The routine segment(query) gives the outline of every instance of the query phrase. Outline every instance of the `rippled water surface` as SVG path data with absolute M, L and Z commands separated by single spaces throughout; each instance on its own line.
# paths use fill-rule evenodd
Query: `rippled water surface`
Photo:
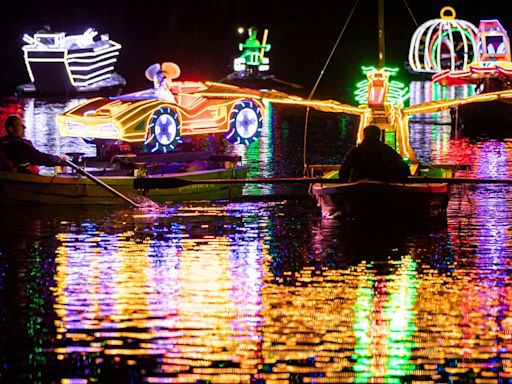
M 322 219 L 314 202 L 302 187 L 251 186 L 245 191 L 251 197 L 240 201 L 172 203 L 151 209 L 135 210 L 127 207 L 3 208 L 0 230 L 0 383 L 271 383 L 508 383 L 512 378 L 512 201 L 510 185 L 457 185 L 451 200 L 446 220 L 431 222 L 396 222 L 362 223 Z M 451 139 L 448 114 L 417 118 L 411 125 L 411 139 L 418 156 L 425 162 L 466 164 L 472 166 L 460 176 L 487 178 L 512 178 L 512 141 Z M 300 176 L 302 171 L 303 111 L 273 111 L 261 140 L 248 148 L 226 147 L 252 166 L 251 177 Z M 354 140 L 354 120 L 313 115 L 308 162 L 338 162 Z M 29 100 L 20 105 L 25 114 L 29 137 L 41 148 L 56 153 L 73 150 L 92 150 L 79 140 L 58 138 L 51 115 L 70 105 Z

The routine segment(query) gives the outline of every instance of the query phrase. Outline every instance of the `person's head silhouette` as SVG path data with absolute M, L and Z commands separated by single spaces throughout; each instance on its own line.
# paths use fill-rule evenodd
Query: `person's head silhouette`
M 364 139 L 365 141 L 376 142 L 380 141 L 381 135 L 381 131 L 379 127 L 375 125 L 368 125 L 363 129 Z
M 5 129 L 7 133 L 11 136 L 24 137 L 25 130 L 25 126 L 21 117 L 15 114 L 12 114 L 7 117 L 4 124 Z

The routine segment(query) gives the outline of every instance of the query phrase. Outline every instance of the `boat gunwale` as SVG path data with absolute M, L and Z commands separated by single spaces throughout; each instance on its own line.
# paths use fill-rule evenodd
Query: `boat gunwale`
M 313 194 L 321 195 L 324 194 L 340 193 L 340 189 L 347 189 L 347 192 L 355 189 L 359 186 L 368 187 L 372 187 L 370 186 L 385 188 L 392 190 L 396 190 L 401 189 L 401 190 L 413 193 L 432 193 L 436 192 L 441 193 L 449 192 L 450 186 L 448 182 L 446 183 L 437 182 L 431 183 L 428 182 L 424 183 L 391 182 L 390 182 L 363 179 L 353 182 L 334 184 L 329 184 L 317 183 L 313 184 L 312 189 Z
M 17 173 L 0 171 L 0 183 L 5 181 L 10 182 L 22 182 L 40 184 L 60 184 L 95 185 L 95 183 L 79 173 L 73 174 L 39 174 Z M 163 173 L 159 174 L 149 175 L 146 178 L 173 177 L 185 179 L 192 178 L 195 176 L 203 176 L 206 174 L 212 174 L 220 172 L 231 171 L 235 172 L 239 169 L 248 168 L 245 166 L 236 166 L 231 168 L 216 168 L 196 171 L 184 172 Z M 94 175 L 99 179 L 108 183 L 112 182 L 114 184 L 126 184 L 126 182 L 133 182 L 138 176 L 127 175 L 125 176 L 102 176 Z

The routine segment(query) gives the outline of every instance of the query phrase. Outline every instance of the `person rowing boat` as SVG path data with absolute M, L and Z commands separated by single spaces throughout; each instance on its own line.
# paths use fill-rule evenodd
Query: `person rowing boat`
M 57 156 L 45 153 L 38 150 L 34 147 L 31 141 L 25 138 L 25 126 L 22 119 L 17 115 L 9 115 L 4 124 L 7 134 L 0 139 L 0 171 L 20 173 L 27 173 L 38 174 L 39 170 L 38 166 L 53 166 L 64 165 L 68 158 L 66 155 Z
M 340 167 L 339 174 L 339 178 L 341 182 L 352 182 L 363 179 L 367 179 L 379 181 L 406 181 L 409 176 L 411 176 L 409 166 L 395 150 L 380 140 L 381 136 L 381 131 L 379 127 L 375 125 L 368 125 L 363 129 L 364 140 L 358 145 L 350 150 L 345 157 Z

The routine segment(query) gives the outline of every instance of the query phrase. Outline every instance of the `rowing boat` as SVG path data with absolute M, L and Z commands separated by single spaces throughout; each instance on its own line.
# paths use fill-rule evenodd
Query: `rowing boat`
M 433 183 L 422 183 L 414 182 L 406 183 L 386 182 L 370 180 L 359 180 L 355 182 L 335 184 L 329 184 L 317 183 L 312 185 L 311 192 L 315 198 L 324 218 L 348 217 L 355 218 L 370 218 L 375 219 L 376 217 L 389 218 L 405 217 L 424 218 L 440 217 L 445 215 L 453 185 L 439 182 Z M 337 171 L 332 171 L 326 177 L 337 178 Z
M 6 172 L 0 172 L 0 204 L 64 205 L 104 205 L 124 203 L 124 202 L 107 190 L 88 178 L 72 171 L 68 172 L 38 175 Z M 112 167 L 100 167 L 91 161 L 92 167 L 84 167 L 92 174 L 109 186 L 124 195 L 133 197 L 134 200 L 148 198 L 154 201 L 159 202 L 198 200 L 220 200 L 241 198 L 244 184 L 218 184 L 214 185 L 192 184 L 175 188 L 167 188 L 139 190 L 134 187 L 134 181 L 139 178 L 131 167 L 122 167 L 117 165 Z M 232 156 L 196 156 L 207 169 L 191 170 L 191 162 L 169 163 L 156 163 L 152 158 L 146 157 L 147 180 L 156 180 L 162 177 L 177 177 L 188 180 L 214 179 L 245 179 L 250 168 L 235 163 Z

